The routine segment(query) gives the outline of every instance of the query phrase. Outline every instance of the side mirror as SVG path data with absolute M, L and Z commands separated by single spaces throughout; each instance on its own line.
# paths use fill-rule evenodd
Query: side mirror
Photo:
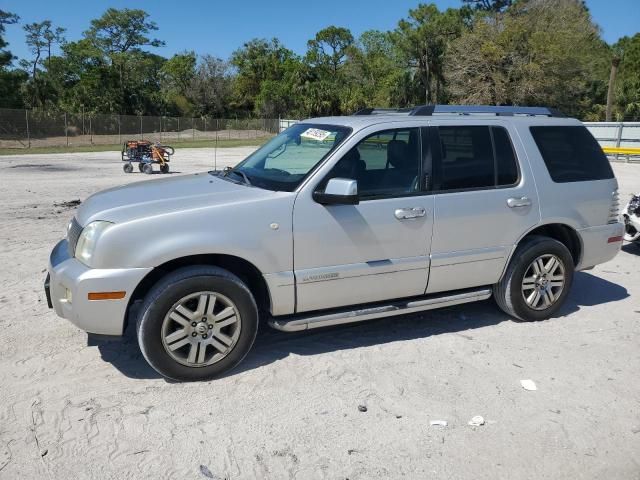
M 331 178 L 325 188 L 324 192 L 317 191 L 313 193 L 313 199 L 317 202 L 324 205 L 355 205 L 359 204 L 357 181 L 352 179 L 340 178 Z

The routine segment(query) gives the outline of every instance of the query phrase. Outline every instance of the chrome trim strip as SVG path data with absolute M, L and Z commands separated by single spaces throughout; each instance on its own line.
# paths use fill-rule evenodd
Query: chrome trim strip
M 375 319 L 382 317 L 406 314 L 483 300 L 490 298 L 492 293 L 490 289 L 486 288 L 452 295 L 439 295 L 434 297 L 405 302 L 398 302 L 392 304 L 330 314 L 310 315 L 289 319 L 280 319 L 274 318 L 269 321 L 270 326 L 280 331 L 293 332 L 316 328 Z

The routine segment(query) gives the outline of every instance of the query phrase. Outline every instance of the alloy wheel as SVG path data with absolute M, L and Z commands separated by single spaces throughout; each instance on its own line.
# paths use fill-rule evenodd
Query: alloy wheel
M 174 304 L 165 317 L 163 321 L 161 333 L 163 346 L 172 359 L 183 365 L 191 367 L 202 367 L 214 364 L 224 358 L 233 350 L 241 331 L 241 318 L 238 310 L 234 303 L 227 297 L 217 292 L 207 291 L 190 294 L 184 297 Z
M 565 285 L 565 268 L 561 259 L 555 255 L 551 254 L 545 254 L 538 257 L 530 264 L 525 273 L 522 283 L 521 289 L 524 300 L 529 307 L 535 310 L 544 310 L 555 304 L 561 295 Z

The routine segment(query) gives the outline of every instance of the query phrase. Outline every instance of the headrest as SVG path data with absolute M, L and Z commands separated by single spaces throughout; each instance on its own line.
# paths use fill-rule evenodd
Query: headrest
M 390 140 L 387 145 L 387 161 L 395 168 L 401 169 L 412 168 L 412 160 L 407 143 L 400 140 Z

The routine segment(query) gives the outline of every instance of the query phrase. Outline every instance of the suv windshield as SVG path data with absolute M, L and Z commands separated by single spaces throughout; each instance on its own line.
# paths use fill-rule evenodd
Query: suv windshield
M 341 126 L 300 123 L 287 129 L 271 140 L 235 167 L 224 174 L 249 185 L 276 191 L 294 191 L 309 173 L 348 136 L 352 129 Z

